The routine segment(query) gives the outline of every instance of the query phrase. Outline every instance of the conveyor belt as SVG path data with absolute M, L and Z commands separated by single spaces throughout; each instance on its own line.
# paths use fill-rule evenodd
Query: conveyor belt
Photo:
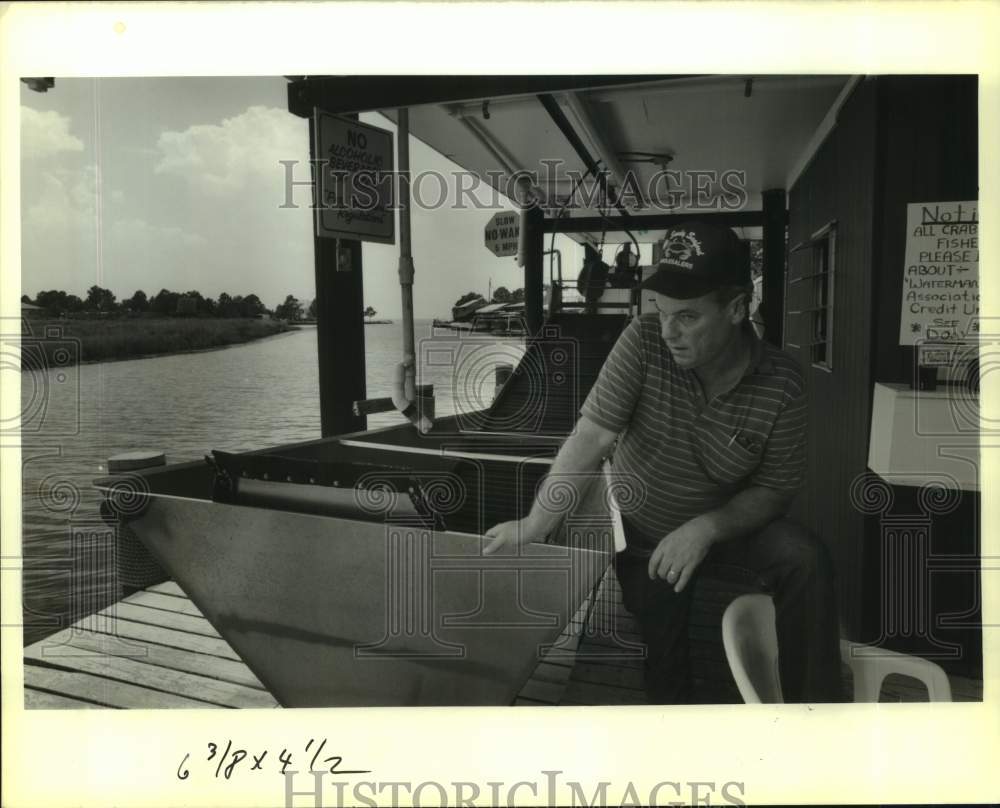
M 450 531 L 480 533 L 496 523 L 523 517 L 531 507 L 539 483 L 547 472 L 563 438 L 572 431 L 581 404 L 594 383 L 607 356 L 628 320 L 624 315 L 563 314 L 549 319 L 538 336 L 530 339 L 523 359 L 489 410 L 479 416 L 478 430 L 424 435 L 411 428 L 350 436 L 325 446 L 321 456 L 304 457 L 281 449 L 237 455 L 216 455 L 228 479 L 216 479 L 215 500 L 296 511 L 363 518 L 352 499 L 352 489 L 365 488 L 358 481 L 386 480 L 396 496 L 409 493 L 419 514 L 431 518 L 436 525 Z M 254 481 L 254 485 L 243 484 L 244 493 L 233 496 L 229 489 L 240 486 L 240 477 Z M 399 511 L 399 496 L 392 507 Z

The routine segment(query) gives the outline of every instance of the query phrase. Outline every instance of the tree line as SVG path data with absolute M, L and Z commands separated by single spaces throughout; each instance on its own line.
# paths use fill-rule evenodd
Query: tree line
M 144 315 L 208 317 L 230 318 L 243 317 L 250 318 L 270 314 L 278 318 L 293 321 L 316 318 L 316 300 L 306 307 L 294 295 L 287 295 L 284 301 L 270 310 L 256 294 L 234 295 L 224 292 L 216 298 L 207 297 L 195 290 L 176 292 L 164 288 L 151 297 L 139 289 L 130 298 L 119 300 L 111 290 L 94 285 L 88 289 L 85 298 L 59 290 L 46 290 L 38 292 L 34 299 L 24 294 L 20 302 L 38 306 L 52 316 L 96 314 L 109 316 Z M 364 316 L 375 316 L 375 310 L 368 306 Z
M 513 303 L 524 302 L 525 296 L 524 288 L 518 288 L 512 291 L 503 286 L 499 286 L 493 293 L 491 303 Z M 453 307 L 458 307 L 475 299 L 483 297 L 480 293 L 474 292 L 468 292 L 457 300 Z

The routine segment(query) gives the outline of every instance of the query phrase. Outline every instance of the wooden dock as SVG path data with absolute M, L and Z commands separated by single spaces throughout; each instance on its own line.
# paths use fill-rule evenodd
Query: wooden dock
M 175 582 L 165 582 L 134 594 L 56 634 L 24 649 L 25 707 L 29 709 L 148 708 L 271 708 L 280 706 Z M 645 704 L 642 661 L 636 624 L 621 605 L 621 595 L 613 573 L 608 573 L 592 598 L 582 605 L 515 699 L 514 705 L 602 705 Z M 696 694 L 714 703 L 739 703 L 716 633 L 725 598 L 713 602 L 711 592 L 701 596 L 692 618 L 692 657 Z M 882 690 L 882 701 L 926 701 L 926 692 L 916 681 L 890 676 Z M 982 681 L 950 676 L 955 701 L 981 701 Z
M 24 649 L 25 707 L 63 707 L 157 708 L 166 707 L 275 707 L 280 706 L 175 583 L 166 582 L 134 594 L 56 634 Z

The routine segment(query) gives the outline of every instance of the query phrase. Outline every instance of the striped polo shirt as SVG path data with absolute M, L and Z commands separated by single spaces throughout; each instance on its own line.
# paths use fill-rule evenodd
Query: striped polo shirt
M 707 402 L 695 372 L 678 367 L 662 338 L 658 314 L 652 313 L 635 318 L 617 340 L 580 412 L 600 426 L 620 434 L 614 454 L 614 471 L 621 484 L 636 479 L 644 490 L 622 504 L 623 515 L 633 528 L 628 542 L 634 550 L 652 550 L 661 538 L 690 519 L 724 505 L 735 493 L 754 484 L 793 494 L 800 486 L 805 466 L 806 403 L 803 377 L 795 359 L 753 336 L 753 353 L 748 369 L 733 389 Z

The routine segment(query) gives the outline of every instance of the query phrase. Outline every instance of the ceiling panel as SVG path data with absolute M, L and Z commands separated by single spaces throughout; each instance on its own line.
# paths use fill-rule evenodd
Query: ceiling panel
M 644 84 L 578 92 L 575 99 L 590 122 L 582 124 L 566 93 L 554 96 L 593 157 L 598 159 L 598 139 L 625 170 L 633 170 L 644 194 L 664 165 L 676 174 L 657 188 L 691 192 L 698 172 L 743 172 L 742 177 L 730 174 L 730 188 L 745 187 L 746 195 L 740 202 L 742 210 L 760 210 L 760 191 L 781 187 L 850 77 L 846 76 L 754 76 L 747 96 L 747 76 L 709 76 L 676 78 Z M 587 168 L 535 96 L 531 95 L 447 104 L 431 104 L 410 108 L 411 134 L 486 181 L 490 173 L 518 169 L 536 172 L 541 180 L 553 175 L 543 161 L 560 159 L 558 193 L 565 196 L 573 185 L 567 171 L 583 174 Z M 668 163 L 630 162 L 628 152 L 645 152 L 671 156 Z M 705 205 L 718 205 L 723 197 L 718 182 L 711 182 Z M 688 197 L 673 206 L 674 213 L 695 210 Z M 669 200 L 661 197 L 659 210 L 669 209 Z M 382 112 L 395 121 L 394 109 Z M 492 183 L 506 191 L 506 181 Z

